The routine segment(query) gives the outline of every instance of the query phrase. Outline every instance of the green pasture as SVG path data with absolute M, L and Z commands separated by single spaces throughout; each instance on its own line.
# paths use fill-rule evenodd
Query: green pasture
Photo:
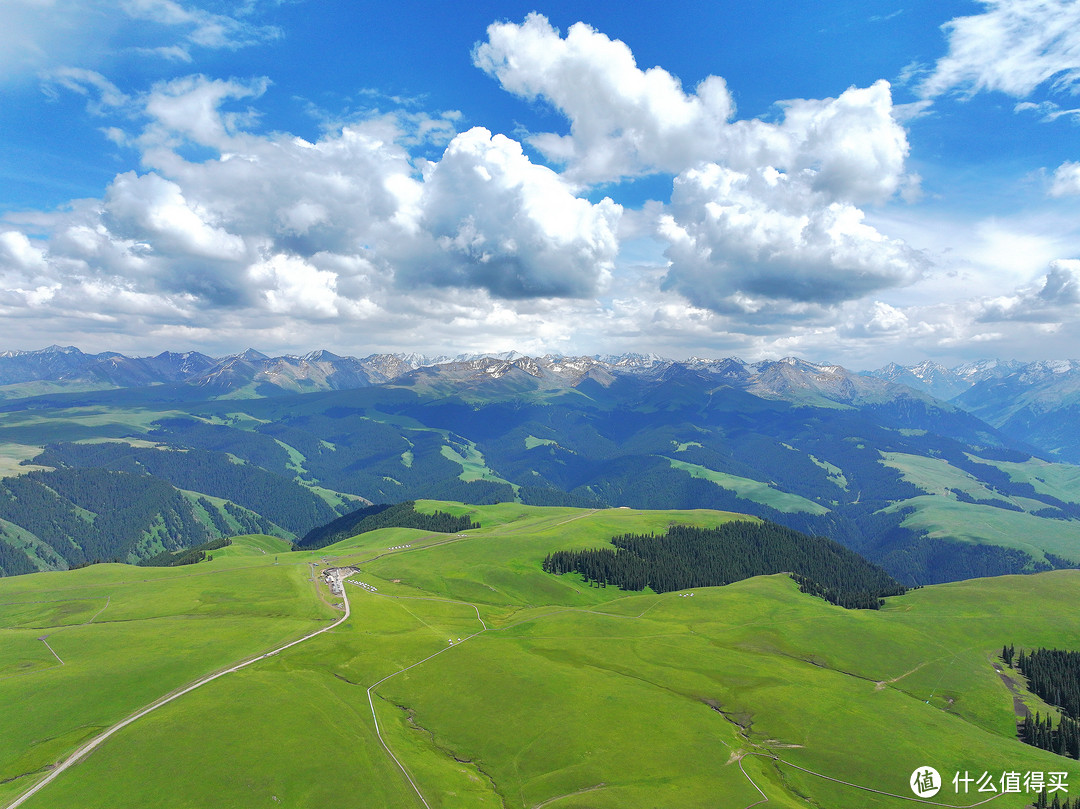
M 29 410 L 0 413 L 0 444 L 43 445 L 49 443 L 65 441 L 77 441 L 94 438 L 122 438 L 135 434 L 142 434 L 151 431 L 153 422 L 163 418 L 185 416 L 181 411 L 162 409 L 158 410 L 133 407 L 88 406 L 45 410 Z
M 942 459 L 891 452 L 882 452 L 882 463 L 899 471 L 904 479 L 926 492 L 939 496 L 951 496 L 949 489 L 962 491 L 974 498 L 983 500 L 996 499 L 1005 499 L 1012 502 L 1012 498 L 1004 498 L 999 494 L 991 490 L 969 473 L 955 467 Z M 1039 506 L 1045 508 L 1045 503 Z
M 323 624 L 334 613 L 315 597 L 307 566 L 297 560 L 275 565 L 261 550 L 283 551 L 287 544 L 269 537 L 238 538 L 230 548 L 217 552 L 213 563 L 179 568 L 143 568 L 124 565 L 100 565 L 62 573 L 46 573 L 4 579 L 0 585 L 0 701 L 7 708 L 0 712 L 0 806 L 16 796 L 35 776 L 84 741 L 152 701 L 202 675 L 262 652 Z
M 188 568 L 152 569 L 113 565 L 0 580 L 0 699 L 13 709 L 0 713 L 0 802 L 4 807 L 49 765 L 96 732 L 186 682 L 280 644 L 332 619 L 334 598 L 310 575 L 325 564 L 357 568 L 346 586 L 352 617 L 334 630 L 206 685 L 135 722 L 28 801 L 27 808 L 262 806 L 423 807 L 411 784 L 377 737 L 375 728 L 433 808 L 609 809 L 620 807 L 749 807 L 766 794 L 771 808 L 884 809 L 911 805 L 907 782 L 915 767 L 934 766 L 950 780 L 954 772 L 1069 771 L 1080 793 L 1080 764 L 1022 744 L 1015 738 L 1012 696 L 992 667 L 1002 644 L 1080 649 L 1080 570 L 929 586 L 889 600 L 881 611 L 848 611 L 799 592 L 793 580 L 780 574 L 687 593 L 631 593 L 588 585 L 577 575 L 544 575 L 539 564 L 551 550 L 603 546 L 613 534 L 661 532 L 672 522 L 712 526 L 740 515 L 706 511 L 540 508 L 513 503 L 479 507 L 422 500 L 417 508 L 469 515 L 482 526 L 453 536 L 409 529 L 378 530 L 311 552 L 290 552 L 274 537 L 247 537 Z M 986 796 L 953 794 L 950 782 L 937 799 L 958 807 Z M 992 802 L 995 809 L 1020 809 L 1030 796 L 1008 795 Z
M 1033 458 L 1021 463 L 998 461 L 990 461 L 974 456 L 968 456 L 977 462 L 995 466 L 1007 473 L 1013 482 L 1028 483 L 1040 494 L 1049 495 L 1065 502 L 1080 502 L 1080 497 L 1077 493 L 1080 489 L 1080 467 L 1072 464 L 1062 464 L 1052 463 Z
M 67 569 L 68 564 L 53 548 L 38 537 L 20 526 L 0 518 L 0 537 L 13 546 L 26 552 L 33 563 L 42 571 Z
M 521 487 L 500 477 L 488 466 L 482 454 L 477 448 L 474 442 L 467 440 L 463 442 L 455 442 L 461 451 L 449 445 L 445 445 L 440 448 L 441 455 L 450 460 L 462 466 L 462 472 L 458 475 L 462 481 L 469 482 L 477 480 L 483 480 L 498 483 L 505 483 L 513 487 L 515 492 Z
M 840 488 L 846 491 L 848 490 L 848 481 L 841 468 L 829 462 L 820 460 L 811 454 L 808 457 L 814 464 L 826 471 L 828 479 Z
M 2 443 L 0 447 L 0 478 L 25 474 L 31 471 L 40 470 L 49 470 L 51 467 L 22 463 L 25 461 L 29 461 L 36 457 L 43 451 L 44 447 L 13 443 Z
M 62 382 L 43 380 L 27 381 L 0 386 L 0 400 L 7 400 L 61 393 L 72 393 L 108 390 L 114 388 L 112 384 L 103 382 L 97 383 L 88 381 L 68 382 Z
M 782 491 L 764 482 L 716 471 L 703 466 L 661 456 L 670 463 L 672 468 L 687 472 L 693 476 L 711 481 L 722 488 L 734 491 L 739 497 L 763 504 L 784 512 L 807 512 L 813 514 L 826 514 L 829 509 L 813 501 L 798 495 Z
M 1074 521 L 1057 520 L 1041 518 L 1025 512 L 1017 512 L 986 505 L 966 503 L 936 495 L 922 495 L 890 505 L 886 512 L 911 507 L 915 509 L 900 525 L 918 531 L 927 531 L 930 537 L 943 537 L 959 541 L 990 544 L 1020 549 L 1040 561 L 1045 551 L 1073 560 L 1080 558 L 1080 524 Z

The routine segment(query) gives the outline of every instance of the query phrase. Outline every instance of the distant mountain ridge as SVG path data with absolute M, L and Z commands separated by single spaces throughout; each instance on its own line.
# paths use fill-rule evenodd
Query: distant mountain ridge
M 1080 360 L 1044 360 L 1027 363 L 997 360 L 984 360 L 960 365 L 950 369 L 929 361 L 907 367 L 891 364 L 866 375 L 907 386 L 952 403 L 1012 437 L 1045 452 L 1049 457 L 1080 464 L 1080 436 L 1074 427 L 1080 417 Z
M 49 394 L 168 385 L 194 386 L 200 398 L 257 398 L 388 385 L 481 400 L 557 394 L 568 389 L 603 389 L 632 380 L 741 390 L 760 398 L 810 406 L 915 408 L 944 413 L 967 411 L 1004 434 L 1054 458 L 1080 463 L 1080 437 L 1072 428 L 1080 414 L 1080 360 L 1054 360 L 1025 363 L 995 359 L 968 362 L 950 368 L 929 360 L 905 367 L 894 362 L 874 371 L 853 372 L 841 366 L 791 357 L 750 363 L 738 358 L 673 360 L 656 354 L 627 353 L 618 355 L 568 356 L 557 354 L 529 356 L 516 351 L 432 356 L 415 353 L 381 353 L 360 357 L 338 355 L 324 349 L 301 355 L 270 356 L 251 348 L 223 358 L 195 352 L 165 352 L 149 357 L 128 357 L 117 352 L 85 353 L 74 346 L 51 346 L 42 350 L 0 352 L 0 400 L 10 401 Z
M 46 382 L 75 388 L 80 384 L 123 388 L 176 383 L 196 385 L 231 393 L 245 389 L 253 395 L 351 389 L 389 383 L 415 384 L 443 379 L 459 382 L 525 374 L 545 386 L 559 387 L 574 386 L 589 378 L 605 387 L 622 374 L 657 380 L 688 371 L 766 397 L 795 400 L 807 397 L 845 403 L 899 394 L 892 380 L 881 374 L 861 375 L 835 365 L 815 363 L 793 357 L 750 363 L 737 358 L 675 360 L 652 354 L 569 356 L 553 354 L 533 358 L 515 351 L 448 356 L 429 356 L 413 353 L 381 353 L 360 358 L 319 350 L 303 355 L 268 356 L 254 349 L 223 357 L 213 357 L 197 352 L 165 352 L 149 357 L 128 357 L 113 351 L 90 355 L 74 347 L 51 346 L 42 350 L 0 352 L 0 394 L 9 399 L 27 394 L 22 389 L 3 391 L 4 387 Z

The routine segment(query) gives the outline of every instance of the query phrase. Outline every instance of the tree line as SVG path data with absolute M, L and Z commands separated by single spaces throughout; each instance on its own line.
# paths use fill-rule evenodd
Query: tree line
M 553 552 L 544 559 L 543 570 L 558 575 L 574 571 L 601 588 L 610 585 L 634 591 L 648 587 L 659 593 L 696 587 L 723 585 L 755 576 L 792 572 L 803 591 L 844 607 L 877 609 L 885 596 L 903 594 L 907 589 L 857 554 L 828 539 L 810 536 L 771 522 L 733 521 L 714 528 L 671 526 L 665 534 L 625 535 L 613 537 L 611 543 L 616 547 Z
M 432 515 L 416 511 L 414 501 L 406 501 L 395 505 L 387 504 L 377 504 L 360 509 L 310 531 L 296 543 L 297 550 L 311 550 L 321 548 L 339 541 L 367 532 L 383 528 L 412 528 L 434 532 L 453 533 L 479 528 L 481 524 L 466 516 L 456 516 L 437 510 Z
M 219 538 L 194 547 L 174 552 L 164 551 L 154 556 L 139 562 L 139 566 L 156 567 L 167 567 L 194 564 L 206 560 L 212 560 L 213 556 L 210 552 L 231 545 L 233 540 L 227 538 Z
M 1049 714 L 1044 717 L 1038 712 L 1033 716 L 1025 717 L 1019 724 L 1018 731 L 1020 739 L 1030 745 L 1076 759 L 1080 759 L 1080 652 L 1042 648 L 1026 652 L 1022 649 L 1017 653 L 1013 644 L 1002 647 L 1001 659 L 1009 666 L 1017 668 L 1027 680 L 1030 690 L 1046 702 L 1058 708 L 1062 712 L 1055 728 L 1053 718 Z

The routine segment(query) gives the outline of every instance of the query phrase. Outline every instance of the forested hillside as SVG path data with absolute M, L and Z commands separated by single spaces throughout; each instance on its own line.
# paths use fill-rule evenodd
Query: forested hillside
M 907 585 L 1072 566 L 1080 562 L 1080 468 L 1039 459 L 1032 450 L 963 411 L 890 383 L 846 376 L 841 369 L 791 361 L 750 366 L 736 362 L 644 363 L 629 370 L 594 360 L 485 360 L 398 371 L 393 384 L 257 398 L 231 398 L 238 390 L 185 385 L 47 394 L 0 405 L 0 462 L 11 486 L 29 485 L 27 474 L 93 475 L 105 470 L 160 483 L 186 499 L 187 505 L 162 506 L 109 544 L 87 533 L 74 502 L 49 507 L 58 513 L 55 530 L 15 511 L 0 526 L 0 566 L 7 572 L 63 567 L 89 558 L 144 555 L 250 530 L 294 539 L 366 505 L 432 498 L 479 504 L 504 502 L 585 507 L 710 508 L 750 514 L 808 534 L 826 536 L 868 557 Z M 253 356 L 237 359 L 232 367 L 264 363 Z
M 6 530 L 9 545 L 21 548 L 25 556 L 59 567 L 75 566 L 98 561 L 135 561 L 165 550 L 172 550 L 207 541 L 212 533 L 197 519 L 190 501 L 164 481 L 147 475 L 97 468 L 36 472 L 0 481 L 0 518 L 20 528 L 21 532 Z
M 439 510 L 431 514 L 416 511 L 414 501 L 407 501 L 396 505 L 384 504 L 371 506 L 343 516 L 326 525 L 311 530 L 296 543 L 297 549 L 310 550 L 321 548 L 347 538 L 383 528 L 397 527 L 444 533 L 454 533 L 481 527 L 468 517 L 456 517 Z
M 713 528 L 674 525 L 664 535 L 620 535 L 610 540 L 615 550 L 607 548 L 553 552 L 544 559 L 543 570 L 553 574 L 575 572 L 604 588 L 610 584 L 632 592 L 649 588 L 658 593 L 699 587 L 720 586 L 756 576 L 790 572 L 804 591 L 849 608 L 878 609 L 884 597 L 904 593 L 906 589 L 879 568 L 835 542 L 819 537 L 812 537 L 772 523 L 736 521 Z

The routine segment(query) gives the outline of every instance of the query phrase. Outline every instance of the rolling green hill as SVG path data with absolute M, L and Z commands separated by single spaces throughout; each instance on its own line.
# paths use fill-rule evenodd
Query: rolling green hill
M 986 795 L 953 793 L 953 773 L 1073 772 L 1070 797 L 1080 793 L 1074 762 L 1017 741 L 1013 695 L 994 666 L 1003 643 L 1080 650 L 1080 618 L 1071 607 L 1080 592 L 1080 571 L 1061 571 L 925 587 L 888 600 L 881 611 L 846 610 L 806 594 L 786 575 L 762 576 L 723 587 L 660 594 L 593 587 L 574 574 L 546 575 L 540 563 L 552 551 L 604 547 L 613 535 L 663 533 L 672 523 L 714 528 L 736 515 L 707 511 L 593 510 L 420 502 L 417 510 L 462 515 L 483 525 L 458 536 L 398 527 L 371 531 L 314 551 L 287 552 L 287 544 L 270 537 L 239 538 L 209 561 L 172 569 L 107 565 L 0 580 L 0 702 L 10 708 L 0 713 L 0 806 L 6 806 L 82 742 L 184 684 L 247 659 L 255 661 L 170 702 L 121 730 L 23 804 L 27 809 L 220 806 L 469 807 L 749 807 L 767 796 L 770 806 L 868 809 L 910 806 L 909 776 L 918 767 L 934 766 L 947 782 L 935 801 L 969 807 Z M 271 656 L 260 656 L 340 617 L 334 597 L 313 570 L 346 566 L 350 619 L 330 631 Z M 1010 793 L 992 805 L 1018 809 L 1032 797 Z M 1032 710 L 1052 709 L 1020 691 Z

